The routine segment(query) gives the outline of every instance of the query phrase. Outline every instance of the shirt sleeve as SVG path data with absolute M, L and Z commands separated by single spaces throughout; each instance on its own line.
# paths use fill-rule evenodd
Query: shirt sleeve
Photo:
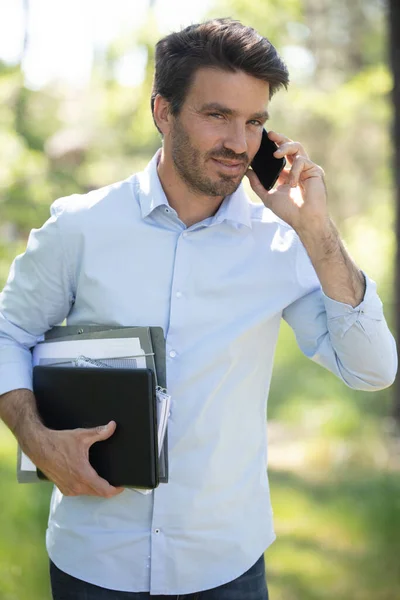
M 32 230 L 29 237 L 26 251 L 15 259 L 11 267 L 8 279 L 4 289 L 0 295 L 0 395 L 12 390 L 22 388 L 32 389 L 32 358 L 30 349 L 43 338 L 43 334 L 53 326 L 62 322 L 69 312 L 74 300 L 72 281 L 68 267 L 68 262 L 59 228 L 58 212 L 55 202 L 51 209 L 51 218 L 39 229 Z
M 316 274 L 302 244 L 298 241 L 297 263 L 296 267 L 298 282 L 304 289 L 304 294 L 283 310 L 283 317 L 294 331 L 299 346 L 303 353 L 315 362 L 328 369 L 342 380 L 350 387 L 359 390 L 374 391 L 386 388 L 394 382 L 398 364 L 396 344 L 384 316 L 382 303 L 376 291 L 376 283 L 363 272 L 366 282 L 366 290 L 362 302 L 356 307 L 333 300 L 323 292 Z

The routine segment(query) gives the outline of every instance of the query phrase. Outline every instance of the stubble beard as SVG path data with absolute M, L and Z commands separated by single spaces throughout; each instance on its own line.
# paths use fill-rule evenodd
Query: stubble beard
M 177 118 L 171 132 L 172 157 L 175 168 L 181 178 L 192 192 L 199 195 L 203 195 L 215 197 L 224 197 L 232 194 L 236 191 L 240 184 L 242 179 L 232 178 L 231 176 L 217 173 L 214 180 L 204 174 L 205 163 L 209 157 L 205 156 L 203 157 L 199 150 L 192 145 L 188 135 Z

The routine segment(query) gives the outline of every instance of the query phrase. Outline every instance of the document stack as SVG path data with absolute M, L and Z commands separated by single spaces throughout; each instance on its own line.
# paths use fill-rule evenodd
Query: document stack
M 117 421 L 116 432 L 107 440 L 93 444 L 90 450 L 89 459 L 94 468 L 112 484 L 131 488 L 142 493 L 148 493 L 160 483 L 168 483 L 168 444 L 167 425 L 170 407 L 170 397 L 167 393 L 165 355 L 165 341 L 162 327 L 133 327 L 71 326 L 54 326 L 33 349 L 33 385 L 39 413 L 47 427 L 54 429 L 66 429 L 104 425 L 111 420 Z M 17 480 L 22 484 L 43 481 L 45 476 L 19 448 L 18 453 Z

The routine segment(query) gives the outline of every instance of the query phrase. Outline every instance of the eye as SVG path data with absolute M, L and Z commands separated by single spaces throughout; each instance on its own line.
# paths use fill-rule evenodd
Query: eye
M 263 125 L 260 121 L 256 120 L 251 120 L 250 123 L 252 124 L 256 124 L 254 125 L 262 127 Z
M 219 117 L 223 118 L 223 115 L 219 113 L 209 113 L 208 117 L 209 116 L 214 117 L 220 118 Z

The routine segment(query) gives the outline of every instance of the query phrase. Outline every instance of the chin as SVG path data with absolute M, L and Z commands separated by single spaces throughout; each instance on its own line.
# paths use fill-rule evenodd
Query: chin
M 241 180 L 236 180 L 234 183 L 231 179 L 230 182 L 226 182 L 226 184 L 221 186 L 221 193 L 217 195 L 225 196 L 232 195 L 238 188 L 241 182 Z

